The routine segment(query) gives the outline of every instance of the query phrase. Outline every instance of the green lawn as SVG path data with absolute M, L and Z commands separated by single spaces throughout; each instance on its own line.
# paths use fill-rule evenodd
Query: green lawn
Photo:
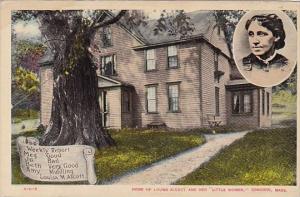
M 174 184 L 193 185 L 296 185 L 296 128 L 287 128 L 281 129 L 258 130 L 248 134 L 243 138 L 235 142 L 231 145 L 223 150 L 210 161 L 204 164 L 198 169 L 180 180 Z
M 206 141 L 202 135 L 192 132 L 186 132 L 156 131 L 152 130 L 140 131 L 122 130 L 120 131 L 115 131 L 111 132 L 112 136 L 117 142 L 117 146 L 103 149 L 96 151 L 95 158 L 95 165 L 98 182 L 100 185 L 116 176 L 119 176 L 131 170 L 137 169 L 141 167 L 171 156 L 193 147 L 198 146 Z M 12 148 L 12 184 L 32 184 L 37 183 L 41 184 L 41 182 L 31 180 L 23 176 L 20 170 L 19 163 L 19 157 L 16 151 L 16 146 L 13 141 Z M 37 132 L 32 132 L 26 135 L 32 136 L 37 135 Z M 13 136 L 12 139 L 14 139 L 18 136 Z

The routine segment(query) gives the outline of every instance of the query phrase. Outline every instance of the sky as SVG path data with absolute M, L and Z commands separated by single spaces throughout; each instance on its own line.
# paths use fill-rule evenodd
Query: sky
M 14 31 L 15 29 L 16 35 L 18 40 L 23 39 L 28 39 L 39 38 L 41 35 L 41 33 L 38 27 L 38 25 L 37 21 L 27 22 L 28 23 L 23 22 L 19 21 L 21 22 L 17 22 L 14 26 L 13 24 Z

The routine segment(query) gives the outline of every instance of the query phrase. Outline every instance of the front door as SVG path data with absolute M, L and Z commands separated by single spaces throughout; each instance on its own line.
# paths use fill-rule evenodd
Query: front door
M 100 110 L 102 122 L 102 127 L 104 127 L 104 128 L 109 126 L 108 123 L 109 110 L 107 98 L 107 91 L 101 91 L 100 98 Z

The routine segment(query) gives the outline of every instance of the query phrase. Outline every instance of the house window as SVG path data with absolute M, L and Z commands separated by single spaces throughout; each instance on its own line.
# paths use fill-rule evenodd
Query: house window
M 109 76 L 114 75 L 116 75 L 116 55 L 109 55 L 111 56 L 107 56 L 101 57 L 101 75 Z
M 170 68 L 174 68 L 178 67 L 178 62 L 177 51 L 177 47 L 175 46 L 168 46 L 168 67 Z
M 111 29 L 108 25 L 107 27 L 103 27 L 102 30 L 101 35 L 101 39 L 102 47 L 107 47 L 112 46 L 112 42 Z
M 215 51 L 214 54 L 214 70 L 217 71 L 218 71 L 218 62 L 219 56 L 218 52 Z
M 169 84 L 168 87 L 168 107 L 170 112 L 178 112 L 179 110 L 179 84 Z
M 270 113 L 270 94 L 271 93 L 267 92 L 267 113 L 268 117 Z
M 151 50 L 146 50 L 146 71 L 154 70 L 156 69 L 155 66 L 155 53 L 154 49 L 149 49 Z
M 148 86 L 147 88 L 147 92 L 146 92 L 147 94 L 146 99 L 147 97 L 146 101 L 147 107 L 146 105 L 147 112 L 154 113 L 152 112 L 157 112 L 157 86 Z
M 219 52 L 216 52 L 215 50 L 214 55 L 214 79 L 215 83 L 219 83 L 221 76 L 224 75 L 224 72 L 219 70 Z
M 237 92 L 233 92 L 232 95 L 232 113 L 235 114 L 247 114 L 252 113 L 253 105 L 252 92 L 248 91 L 241 91 Z
M 130 112 L 131 110 L 131 96 L 130 92 L 126 91 L 124 91 L 122 95 L 123 96 L 122 101 L 123 101 L 122 104 L 122 111 L 125 112 Z
M 265 112 L 265 90 L 262 90 L 262 113 L 264 116 Z
M 215 87 L 215 115 L 218 116 L 220 115 L 220 111 L 219 98 L 219 88 L 217 87 Z

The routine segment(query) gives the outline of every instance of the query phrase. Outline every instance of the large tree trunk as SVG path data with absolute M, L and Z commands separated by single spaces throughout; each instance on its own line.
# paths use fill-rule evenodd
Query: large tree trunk
M 60 145 L 81 144 L 90 145 L 96 147 L 102 147 L 115 144 L 113 140 L 107 132 L 101 126 L 101 119 L 99 106 L 97 85 L 98 85 L 96 73 L 88 56 L 87 55 L 80 58 L 77 65 L 67 74 L 59 71 L 60 69 L 54 69 L 54 87 L 53 92 L 52 110 L 50 123 L 45 133 L 42 138 L 41 143 L 43 145 Z M 60 60 L 56 60 L 54 64 L 61 64 Z M 54 65 L 54 68 L 60 67 L 63 65 Z
M 40 16 L 41 31 L 48 41 L 54 53 L 54 59 L 53 74 L 54 78 L 52 108 L 50 122 L 47 129 L 40 140 L 40 144 L 45 145 L 68 145 L 75 144 L 90 145 L 98 148 L 116 144 L 108 132 L 101 127 L 101 120 L 98 96 L 98 84 L 96 70 L 90 58 L 88 50 L 93 31 L 88 31 L 88 27 L 82 19 L 79 11 L 58 11 L 52 12 L 50 11 Z

